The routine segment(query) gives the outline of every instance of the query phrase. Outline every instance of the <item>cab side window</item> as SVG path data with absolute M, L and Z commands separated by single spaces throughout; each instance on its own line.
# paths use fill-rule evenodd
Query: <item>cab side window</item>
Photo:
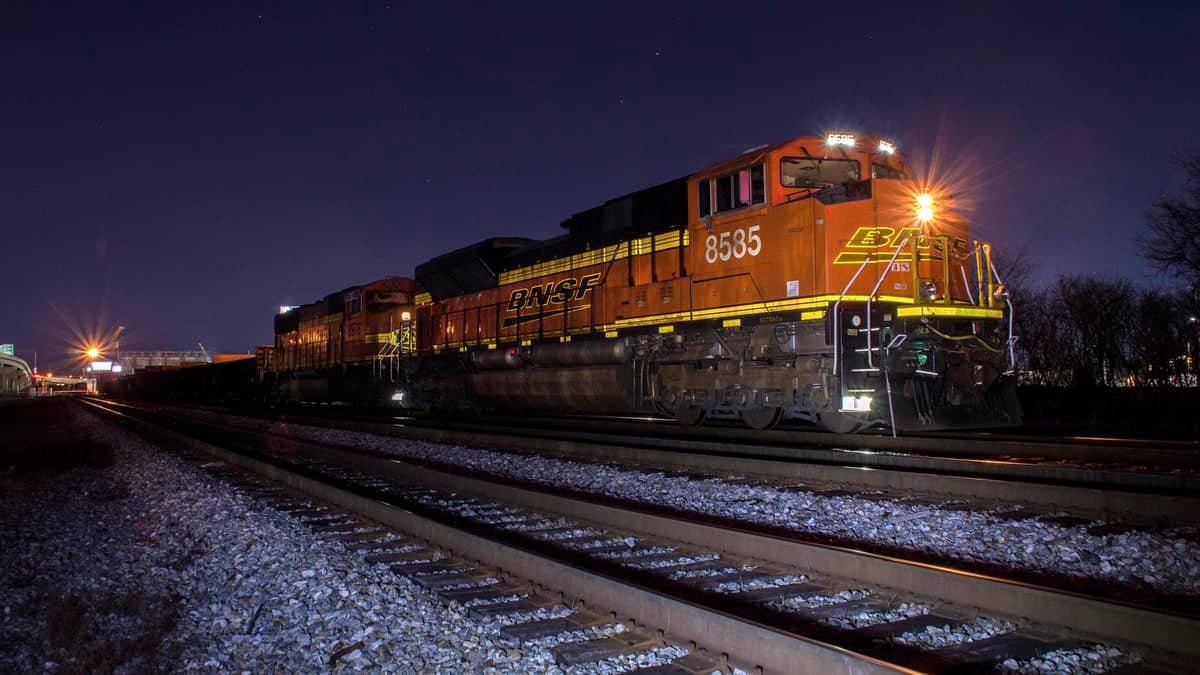
M 345 312 L 347 315 L 358 314 L 361 310 L 361 291 L 356 289 L 356 290 L 349 291 L 344 294 L 344 302 Z
M 699 183 L 699 213 L 700 217 L 765 203 L 765 166 L 760 164 Z M 713 196 L 715 196 L 715 209 L 711 208 Z

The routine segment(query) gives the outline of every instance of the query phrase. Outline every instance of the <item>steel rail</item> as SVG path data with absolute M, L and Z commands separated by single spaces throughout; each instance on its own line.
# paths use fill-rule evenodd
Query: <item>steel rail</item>
M 923 435 L 903 435 L 896 437 L 882 433 L 839 434 L 795 425 L 786 425 L 764 431 L 750 430 L 738 424 L 687 427 L 659 418 L 621 418 L 590 416 L 564 417 L 541 417 L 521 416 L 518 423 L 577 430 L 601 430 L 685 439 L 715 439 L 759 444 L 804 445 L 897 452 L 920 452 L 969 457 L 993 457 L 1001 455 L 1022 458 L 1083 461 L 1127 465 L 1131 463 L 1200 468 L 1200 442 L 1071 436 L 1067 437 L 1026 436 L 1008 433 L 975 433 L 933 432 Z M 512 416 L 478 415 L 476 422 L 498 424 Z M 417 419 L 436 423 L 444 417 L 421 412 Z M 315 411 L 320 409 L 314 406 L 303 406 Z
M 779 480 L 796 480 L 1005 503 L 1015 503 L 1091 516 L 1149 522 L 1163 520 L 1179 523 L 1200 523 L 1200 490 L 1185 490 L 1200 482 L 1196 478 L 1144 476 L 1127 472 L 1111 472 L 998 462 L 989 462 L 799 448 L 795 450 L 718 442 L 645 440 L 637 442 L 625 437 L 609 437 L 593 434 L 543 436 L 535 431 L 510 428 L 452 429 L 326 417 L 285 417 L 289 421 L 399 437 L 414 440 L 566 455 L 583 459 L 611 459 L 694 471 L 759 476 Z M 1184 494 L 1172 494 L 1163 488 L 1163 481 Z M 1116 473 L 1118 490 L 1105 479 Z
M 926 453 L 956 457 L 994 458 L 998 457 L 1027 458 L 1033 461 L 1076 461 L 1113 464 L 1126 467 L 1131 464 L 1200 469 L 1200 442 L 1071 436 L 1067 437 L 1023 436 L 1007 433 L 935 433 L 894 437 L 876 433 L 840 434 L 787 424 L 772 430 L 750 430 L 737 424 L 684 427 L 664 418 L 587 416 L 481 415 L 467 417 L 467 423 L 491 426 L 518 425 L 574 431 L 603 431 L 609 433 L 680 440 L 701 439 L 786 447 L 804 446 L 900 453 Z M 255 408 L 242 414 L 331 416 L 354 415 L 381 421 L 391 417 L 402 417 L 414 425 L 440 425 L 464 422 L 464 417 L 395 409 L 388 415 L 381 410 L 339 406 L 291 405 L 282 407 Z M 238 413 L 230 409 L 202 406 L 215 411 Z
M 885 451 L 793 447 L 732 441 L 715 441 L 704 439 L 671 440 L 650 437 L 642 440 L 641 445 L 691 452 L 734 454 L 749 458 L 769 457 L 784 460 L 850 465 L 866 468 L 930 471 L 966 476 L 988 477 L 1024 481 L 1036 481 L 1151 491 L 1174 491 L 1200 495 L 1200 476 L 1176 475 L 1149 472 L 1117 471 L 1101 468 L 1064 466 L 995 459 L 918 455 Z M 551 433 L 510 427 L 473 427 L 469 425 L 458 425 L 458 430 L 487 434 L 504 433 L 591 443 L 630 443 L 630 436 L 558 430 Z
M 801 542 L 772 535 L 597 503 L 592 499 L 581 499 L 500 484 L 410 464 L 398 459 L 384 459 L 293 440 L 295 445 L 326 460 L 445 489 L 457 491 L 592 522 L 610 528 L 636 531 L 703 547 L 716 547 L 738 556 L 769 561 L 943 600 L 950 603 L 1045 624 L 1068 627 L 1079 634 L 1099 639 L 1135 643 L 1193 658 L 1200 655 L 1200 621 L 1193 617 L 955 569 L 829 545 Z

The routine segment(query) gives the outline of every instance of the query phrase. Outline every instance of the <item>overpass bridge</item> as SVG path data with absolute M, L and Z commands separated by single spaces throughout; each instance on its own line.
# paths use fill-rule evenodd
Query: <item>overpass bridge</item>
M 0 353 L 0 397 L 7 397 L 27 395 L 33 386 L 33 374 L 27 362 L 22 359 L 6 353 Z

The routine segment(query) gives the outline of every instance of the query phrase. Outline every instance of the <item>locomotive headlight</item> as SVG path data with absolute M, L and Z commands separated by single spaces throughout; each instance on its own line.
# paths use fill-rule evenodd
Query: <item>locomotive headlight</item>
M 923 223 L 928 222 L 933 219 L 933 197 L 928 193 L 922 193 L 916 197 L 916 215 L 918 220 Z
M 857 396 L 843 395 L 841 411 L 852 411 L 869 412 L 871 409 L 872 397 L 868 395 L 857 395 Z
M 391 395 L 391 400 L 397 402 L 403 402 L 405 399 L 405 392 L 402 390 L 398 390 Z
M 931 280 L 923 280 L 920 284 L 921 296 L 926 299 L 931 301 L 936 298 L 938 289 L 936 283 Z

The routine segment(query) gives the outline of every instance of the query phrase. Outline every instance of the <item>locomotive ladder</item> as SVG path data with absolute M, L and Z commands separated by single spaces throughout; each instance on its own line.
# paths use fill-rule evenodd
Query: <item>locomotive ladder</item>
M 386 373 L 388 381 L 393 382 L 399 381 L 400 369 L 399 361 L 401 356 L 416 354 L 416 331 L 414 321 L 402 321 L 401 327 L 389 333 L 389 339 L 383 342 L 375 358 L 374 377 L 381 381 Z
M 383 380 L 386 372 L 388 381 L 396 382 L 398 374 L 399 346 L 394 342 L 390 341 L 382 344 L 378 353 L 375 358 L 376 367 L 374 373 L 376 380 Z

